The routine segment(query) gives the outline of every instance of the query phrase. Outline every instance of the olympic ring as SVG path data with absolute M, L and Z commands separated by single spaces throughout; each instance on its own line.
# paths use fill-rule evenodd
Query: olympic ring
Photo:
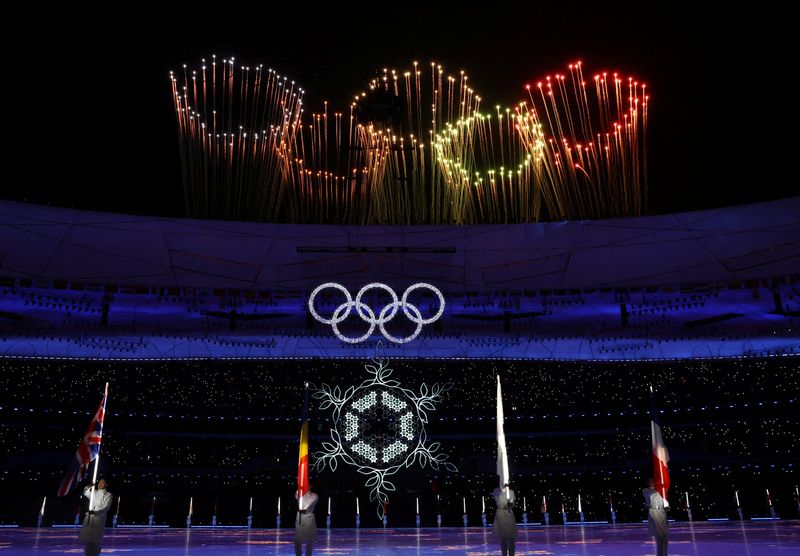
M 388 285 L 375 282 L 366 285 L 359 290 L 354 300 L 349 291 L 343 285 L 333 282 L 327 282 L 316 287 L 309 296 L 308 305 L 309 312 L 318 322 L 331 325 L 333 331 L 339 339 L 345 342 L 355 344 L 366 340 L 371 336 L 377 326 L 384 337 L 388 340 L 395 343 L 406 343 L 415 339 L 420 333 L 424 325 L 432 323 L 441 317 L 445 309 L 445 298 L 439 289 L 429 283 L 417 283 L 408 287 L 399 300 L 395 291 Z M 323 317 L 315 309 L 314 302 L 317 295 L 323 290 L 332 288 L 344 294 L 346 301 L 336 308 L 330 318 Z M 439 302 L 439 308 L 433 316 L 424 319 L 418 307 L 408 302 L 408 295 L 418 289 L 427 289 L 435 294 Z M 385 328 L 385 324 L 390 321 L 397 315 L 398 309 L 402 309 L 404 315 L 417 326 L 410 336 L 403 338 L 398 338 L 390 334 Z M 351 315 L 353 307 L 361 319 L 369 325 L 367 332 L 361 336 L 354 338 L 343 335 L 337 326 Z M 381 290 L 389 293 L 392 301 L 383 307 L 376 318 L 375 311 L 362 301 L 363 296 L 369 291 L 374 289 Z

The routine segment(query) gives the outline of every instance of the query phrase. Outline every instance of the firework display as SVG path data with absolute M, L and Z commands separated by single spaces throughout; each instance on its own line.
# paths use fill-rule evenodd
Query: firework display
M 594 87 L 588 87 L 583 75 L 582 63 L 569 64 L 569 75 L 557 74 L 537 83 L 534 92 L 528 87 L 531 104 L 521 103 L 518 110 L 519 129 L 523 144 L 536 163 L 537 178 L 544 205 L 552 215 L 568 218 L 575 212 L 587 217 L 640 215 L 645 207 L 647 187 L 646 136 L 649 97 L 644 83 L 640 83 L 632 77 L 622 78 L 618 73 L 593 75 Z M 543 128 L 551 130 L 544 141 L 541 136 Z
M 181 86 L 173 71 L 170 76 L 177 121 L 187 213 L 198 217 L 267 218 L 281 210 L 282 192 L 287 183 L 289 161 L 302 114 L 302 89 L 270 69 L 242 66 L 237 70 L 234 57 L 218 62 L 215 55 L 209 64 L 203 59 L 200 70 L 188 70 L 184 64 Z
M 253 67 L 238 64 L 234 58 L 219 60 L 214 56 L 195 70 L 187 69 L 169 74 L 178 127 L 187 214 L 195 217 L 247 219 L 283 222 L 360 224 L 450 224 L 509 223 L 640 215 L 645 209 L 647 188 L 646 137 L 649 96 L 645 84 L 617 73 L 598 73 L 588 86 L 581 61 L 570 65 L 568 73 L 549 76 L 527 88 L 529 98 L 512 107 L 481 111 L 481 100 L 463 71 L 451 76 L 436 62 L 426 67 L 416 62 L 408 71 L 385 70 L 352 99 L 348 113 L 331 111 L 325 101 L 320 113 L 305 114 L 302 88 L 294 81 L 260 65 Z

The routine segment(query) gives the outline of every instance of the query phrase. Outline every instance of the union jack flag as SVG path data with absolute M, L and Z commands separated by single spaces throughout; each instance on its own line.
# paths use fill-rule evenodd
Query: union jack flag
M 66 475 L 59 486 L 58 493 L 59 497 L 65 496 L 86 476 L 90 463 L 96 459 L 99 455 L 102 438 L 103 425 L 105 414 L 105 404 L 107 393 L 107 389 L 98 408 L 84 435 L 81 439 L 77 450 L 75 454 L 75 459 Z

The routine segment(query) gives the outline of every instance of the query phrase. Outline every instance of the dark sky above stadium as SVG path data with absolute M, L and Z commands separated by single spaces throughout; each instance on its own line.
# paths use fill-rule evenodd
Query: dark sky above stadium
M 7 154 L 7 172 L 17 178 L 6 180 L 1 197 L 57 205 L 142 214 L 179 215 L 182 209 L 177 139 L 167 72 L 211 55 L 231 56 L 251 65 L 263 63 L 298 81 L 306 90 L 306 109 L 315 110 L 325 100 L 344 111 L 350 98 L 384 67 L 406 69 L 412 61 L 437 61 L 454 74 L 463 68 L 488 107 L 525 99 L 524 85 L 580 59 L 589 70 L 620 70 L 646 81 L 652 94 L 649 139 L 650 214 L 713 207 L 777 198 L 795 194 L 791 176 L 793 142 L 786 139 L 798 114 L 789 81 L 795 70 L 788 18 L 753 7 L 746 13 L 737 8 L 668 3 L 653 7 L 642 3 L 609 7 L 603 3 L 531 2 L 509 5 L 379 3 L 317 7 L 310 4 L 285 2 L 278 7 L 268 2 L 246 6 L 187 4 L 169 10 L 132 4 L 107 13 L 106 8 L 27 9 L 16 18 L 20 33 L 5 37 L 6 136 L 15 139 Z

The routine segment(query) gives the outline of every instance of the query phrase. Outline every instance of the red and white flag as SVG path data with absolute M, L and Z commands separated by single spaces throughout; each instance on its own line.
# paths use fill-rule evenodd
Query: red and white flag
M 653 463 L 653 473 L 654 487 L 661 495 L 667 501 L 667 492 L 670 487 L 670 481 L 668 465 L 669 459 L 669 454 L 664 442 L 662 434 L 662 430 L 658 420 L 654 400 L 653 400 L 651 416 L 652 459 Z

